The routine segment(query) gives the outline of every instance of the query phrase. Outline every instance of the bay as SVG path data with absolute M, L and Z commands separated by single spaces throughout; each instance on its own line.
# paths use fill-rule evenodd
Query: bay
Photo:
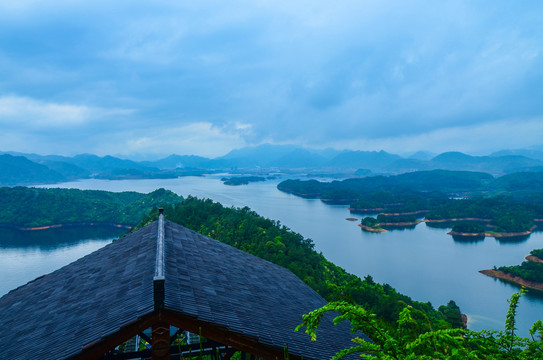
M 163 180 L 90 180 L 42 186 L 115 191 L 137 191 L 146 193 L 162 187 L 184 196 L 192 195 L 202 198 L 209 198 L 228 206 L 242 207 L 247 206 L 263 216 L 280 221 L 284 225 L 314 241 L 316 250 L 323 253 L 330 261 L 361 277 L 371 275 L 375 281 L 386 283 L 416 300 L 429 301 L 436 307 L 453 299 L 468 316 L 470 329 L 502 329 L 508 307 L 507 300 L 519 287 L 482 275 L 477 271 L 495 266 L 519 264 L 531 249 L 543 247 L 543 233 L 536 232 L 526 239 L 516 242 L 506 242 L 488 238 L 482 241 L 456 241 L 446 234 L 447 230 L 428 227 L 423 223 L 410 230 L 396 230 L 378 234 L 364 232 L 357 226 L 358 222 L 345 221 L 347 217 L 362 218 L 357 215 L 351 215 L 346 206 L 327 205 L 318 200 L 301 198 L 276 190 L 278 180 L 255 183 L 243 186 L 225 186 L 219 179 L 223 175 L 200 177 L 187 177 Z M 543 318 L 543 295 L 532 291 L 521 299 L 518 311 L 518 327 L 521 334 L 527 335 L 527 331 L 534 321 Z M 85 242 L 74 247 L 70 256 L 66 252 L 66 247 L 58 254 L 54 251 L 45 252 L 53 259 L 82 255 L 85 250 L 94 251 Z M 11 278 L 23 277 L 15 287 L 23 284 L 29 279 L 23 276 L 27 271 L 25 267 L 8 269 Z M 102 246 L 112 239 L 91 240 L 92 245 Z M 3 260 L 4 248 L 0 248 L 0 264 Z M 26 255 L 19 255 L 19 261 L 23 263 Z M 31 254 L 28 261 L 34 261 Z

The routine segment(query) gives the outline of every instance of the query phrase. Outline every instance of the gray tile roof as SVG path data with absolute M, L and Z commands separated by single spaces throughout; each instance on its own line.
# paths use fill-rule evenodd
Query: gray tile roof
M 306 333 L 292 331 L 302 320 L 302 315 L 323 305 L 327 302 L 288 270 L 165 220 L 165 310 L 197 319 L 258 340 L 262 344 L 283 349 L 288 342 L 289 351 L 308 359 L 328 359 L 341 349 L 352 345 L 347 324 L 332 326 L 329 315 L 319 329 L 317 341 L 312 343 Z M 78 354 L 85 346 L 117 332 L 122 326 L 154 311 L 153 292 L 153 277 L 155 273 L 156 243 L 158 223 L 155 222 L 73 263 L 10 292 L 0 299 L 0 359 L 64 359 Z

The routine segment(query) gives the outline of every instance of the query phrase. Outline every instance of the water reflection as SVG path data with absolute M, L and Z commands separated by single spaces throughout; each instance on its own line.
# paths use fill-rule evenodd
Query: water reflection
M 417 224 L 412 224 L 410 225 L 381 225 L 382 228 L 387 230 L 388 231 L 401 231 L 412 230 L 416 228 Z
M 496 237 L 495 240 L 501 245 L 515 245 L 526 242 L 529 239 L 530 235 L 523 235 L 521 236 L 500 237 Z
M 79 227 L 64 227 L 35 231 L 25 231 L 9 228 L 0 228 L 0 250 L 5 249 L 37 249 L 41 251 L 54 251 L 60 248 L 77 244 L 88 239 L 103 239 L 116 238 L 127 232 L 126 229 L 110 226 L 81 226 Z
M 485 236 L 484 235 L 476 236 L 468 236 L 456 235 L 452 235 L 453 240 L 457 243 L 462 244 L 474 244 L 485 240 Z

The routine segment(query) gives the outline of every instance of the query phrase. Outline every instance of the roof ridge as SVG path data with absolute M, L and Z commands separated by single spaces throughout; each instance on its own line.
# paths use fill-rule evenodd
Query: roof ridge
M 155 270 L 153 280 L 153 290 L 154 306 L 155 310 L 162 309 L 164 308 L 165 296 L 165 256 L 164 221 L 163 208 L 159 209 L 159 214 L 157 236 L 156 258 L 155 265 Z

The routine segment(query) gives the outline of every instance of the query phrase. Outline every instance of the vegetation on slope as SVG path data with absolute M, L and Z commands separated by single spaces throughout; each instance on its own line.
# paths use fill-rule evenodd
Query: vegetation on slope
M 461 323 L 459 308 L 444 306 L 443 311 L 447 316 L 435 310 L 430 303 L 415 302 L 386 284 L 382 285 L 374 282 L 370 275 L 362 279 L 349 273 L 330 262 L 321 254 L 316 252 L 312 241 L 282 225 L 278 222 L 260 216 L 246 207 L 241 209 L 227 208 L 210 200 L 201 200 L 190 196 L 181 203 L 165 207 L 164 211 L 166 218 L 205 235 L 272 262 L 289 269 L 307 284 L 329 301 L 340 300 L 360 304 L 374 312 L 384 323 L 392 324 L 404 308 L 409 305 L 425 313 L 437 328 L 446 328 L 451 326 L 447 320 L 459 327 Z M 139 226 L 143 226 L 157 218 L 157 212 L 153 211 Z
M 503 331 L 491 331 L 483 330 L 478 332 L 461 329 L 436 329 L 432 327 L 426 315 L 416 309 L 409 307 L 403 309 L 394 328 L 383 328 L 375 319 L 374 314 L 360 306 L 339 302 L 330 303 L 303 316 L 303 324 L 297 327 L 298 332 L 303 326 L 313 341 L 317 338 L 317 330 L 324 313 L 333 311 L 341 313 L 333 320 L 336 324 L 342 321 L 349 320 L 353 332 L 361 331 L 368 335 L 374 342 L 370 343 L 358 338 L 354 338 L 352 347 L 341 351 L 334 356 L 333 360 L 339 359 L 351 354 L 359 354 L 366 359 L 411 360 L 448 359 L 454 360 L 473 359 L 487 360 L 512 359 L 526 360 L 543 359 L 543 321 L 539 320 L 535 322 L 529 332 L 531 339 L 516 335 L 516 313 L 520 296 L 525 292 L 523 288 L 520 292 L 512 295 Z
M 257 176 L 237 176 L 239 177 L 222 178 L 221 181 L 226 185 L 236 186 L 249 184 L 251 182 L 259 182 L 267 180 L 263 177 Z
M 543 249 L 535 249 L 531 251 L 530 254 L 542 260 L 543 260 Z
M 470 233 L 474 234 L 475 233 L 479 234 L 484 233 L 485 229 L 484 227 L 478 224 L 467 222 L 463 222 L 453 225 L 452 230 L 453 232 L 458 233 Z
M 424 213 L 427 220 L 436 222 L 465 220 L 469 219 L 480 222 L 480 226 L 486 227 L 485 231 L 504 235 L 530 232 L 534 228 L 535 220 L 543 218 L 543 188 L 537 186 L 543 183 L 543 173 L 512 174 L 494 180 L 489 174 L 479 173 L 435 170 L 417 172 L 388 177 L 378 176 L 361 179 L 350 179 L 325 183 L 313 180 L 309 181 L 288 180 L 277 185 L 280 190 L 303 196 L 320 198 L 329 203 L 341 203 L 350 202 L 351 211 L 358 213 L 380 214 L 377 223 L 406 223 L 413 222 Z M 458 193 L 471 194 L 471 198 L 459 198 Z
M 159 189 L 147 194 L 132 192 L 116 192 L 88 190 L 66 189 L 47 189 L 18 187 L 12 188 L 2 187 L 0 191 L 0 224 L 23 228 L 34 227 L 41 227 L 59 224 L 86 223 L 109 223 L 134 226 L 154 207 L 179 202 L 183 198 L 168 190 Z
M 543 284 L 543 263 L 528 261 L 522 261 L 521 265 L 511 266 L 504 266 L 498 267 L 498 270 L 512 275 L 517 276 L 525 280 L 531 281 Z

